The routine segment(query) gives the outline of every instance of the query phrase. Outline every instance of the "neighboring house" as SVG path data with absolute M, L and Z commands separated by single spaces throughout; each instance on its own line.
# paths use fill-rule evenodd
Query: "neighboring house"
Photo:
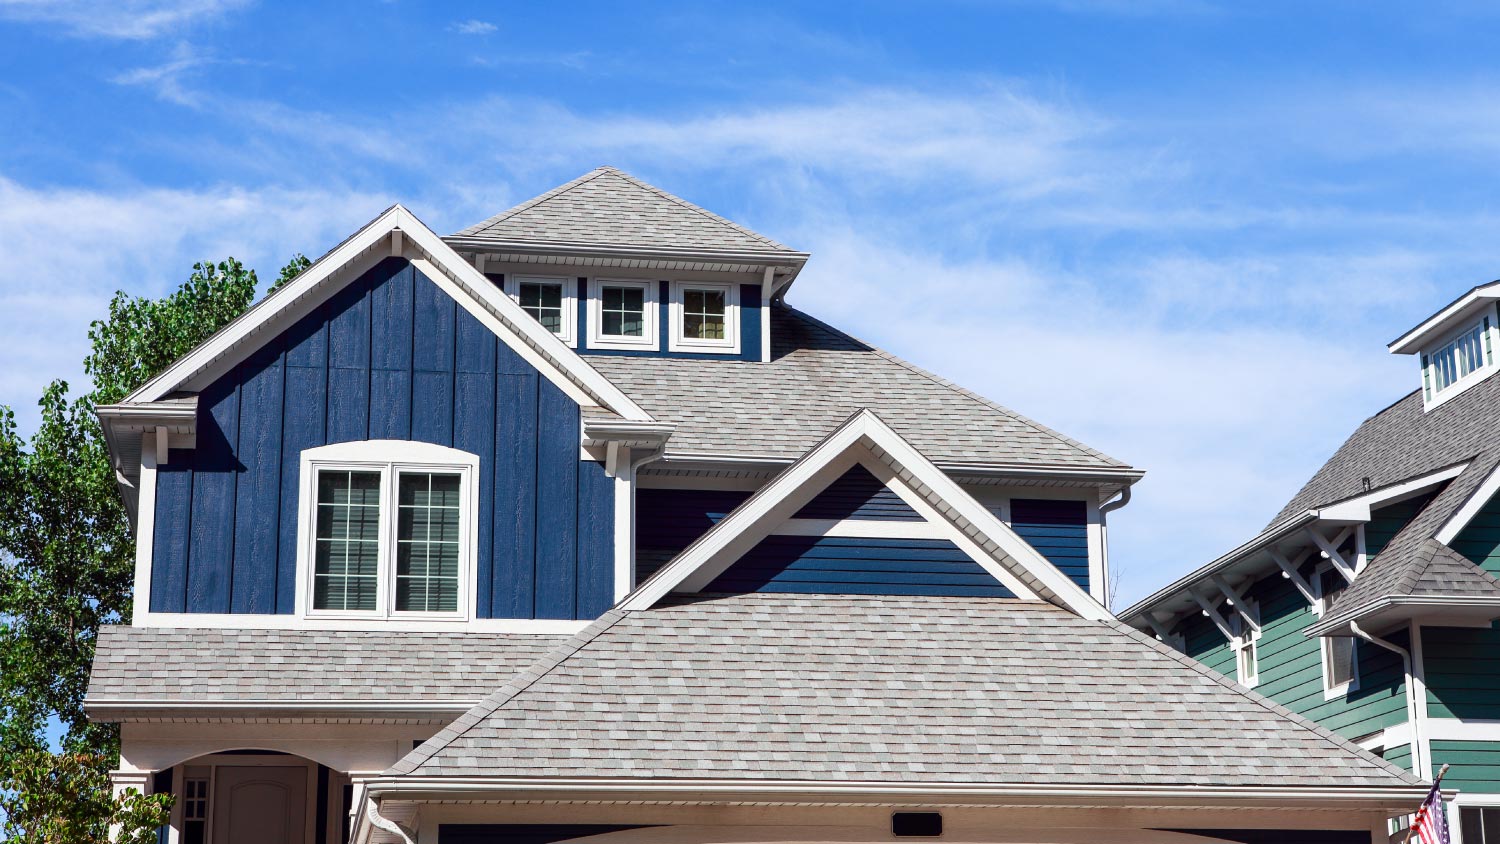
M 1427 779 L 1444 763 L 1452 765 L 1444 784 L 1455 798 L 1464 844 L 1500 843 L 1500 635 L 1493 623 L 1500 613 L 1500 380 L 1497 366 L 1500 281 L 1472 290 L 1390 344 L 1390 352 L 1415 356 L 1420 364 L 1419 388 L 1364 422 L 1257 537 L 1122 612 L 1120 617 L 1207 665 Z
M 133 624 L 103 629 L 85 705 L 92 719 L 123 725 L 117 785 L 178 794 L 166 842 L 441 842 L 871 841 L 938 836 L 973 841 L 1137 842 L 1214 840 L 1364 844 L 1421 797 L 1418 780 L 1115 621 L 1106 610 L 1105 517 L 1142 473 L 791 309 L 783 298 L 808 257 L 606 167 L 445 239 L 397 205 L 117 406 L 98 408 L 137 531 L 138 557 Z

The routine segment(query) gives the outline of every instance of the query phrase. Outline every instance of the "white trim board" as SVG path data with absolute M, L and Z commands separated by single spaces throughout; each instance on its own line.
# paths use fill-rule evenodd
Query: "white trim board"
M 779 525 L 791 518 L 800 508 L 857 463 L 865 466 L 933 525 L 943 526 L 955 543 L 1019 597 L 1054 602 L 1088 619 L 1103 620 L 1112 618 L 1104 606 L 1082 590 L 871 411 L 860 410 L 764 488 L 723 519 L 622 602 L 621 609 L 647 609 L 673 590 L 700 590 Z
M 339 631 L 498 633 L 548 635 L 572 635 L 587 627 L 592 621 L 538 619 L 474 618 L 458 620 L 391 618 L 350 618 L 306 617 L 290 614 L 181 613 L 149 612 L 132 619 L 133 627 L 172 629 L 314 630 Z
M 609 408 L 628 420 L 651 421 L 649 414 L 606 379 L 563 342 L 529 316 L 524 310 L 403 206 L 393 205 L 286 285 L 270 295 L 124 399 L 123 403 L 154 402 L 177 390 L 200 386 L 228 369 L 254 351 L 255 337 L 279 330 L 310 311 L 358 275 L 359 266 L 372 265 L 391 254 L 407 255 L 409 249 L 427 260 L 417 267 L 451 294 L 462 291 L 455 299 L 472 313 L 483 312 L 491 314 L 485 325 L 502 324 L 508 331 L 495 333 L 570 395 L 583 391 L 589 403 Z
M 1439 529 L 1436 535 L 1438 541 L 1449 546 L 1478 513 L 1500 490 L 1500 465 L 1496 465 L 1473 492 Z

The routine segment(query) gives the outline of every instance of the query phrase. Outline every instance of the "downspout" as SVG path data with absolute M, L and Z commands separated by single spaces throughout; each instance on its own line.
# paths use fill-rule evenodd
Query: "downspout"
M 1126 506 L 1131 500 L 1131 486 L 1127 485 L 1120 490 L 1119 496 L 1099 506 L 1098 510 L 1099 514 L 1101 541 L 1101 565 L 1104 582 L 1105 608 L 1112 611 L 1113 596 L 1111 592 L 1109 557 L 1109 545 L 1107 535 L 1107 514 Z
M 366 818 L 373 827 L 394 834 L 405 844 L 417 844 L 413 833 L 398 823 L 385 817 L 379 813 L 379 808 L 375 798 L 369 795 L 366 799 Z
M 1425 781 L 1429 777 L 1423 773 L 1427 770 L 1427 761 L 1424 757 L 1422 735 L 1422 724 L 1417 712 L 1416 696 L 1418 691 L 1413 668 L 1413 657 L 1411 651 L 1396 645 L 1387 640 L 1373 636 L 1360 628 L 1357 622 L 1351 621 L 1349 625 L 1351 631 L 1358 637 L 1376 646 L 1397 654 L 1402 658 L 1407 694 L 1408 722 L 1411 726 L 1411 753 L 1413 773 Z

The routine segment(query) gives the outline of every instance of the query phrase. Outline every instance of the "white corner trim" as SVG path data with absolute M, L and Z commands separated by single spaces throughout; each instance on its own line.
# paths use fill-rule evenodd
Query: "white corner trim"
M 520 284 L 528 282 L 560 285 L 562 289 L 561 298 L 561 314 L 562 330 L 555 334 L 567 347 L 576 349 L 578 345 L 577 330 L 578 321 L 577 314 L 578 301 L 577 278 L 569 275 L 550 275 L 527 273 L 506 273 L 503 280 L 505 293 L 520 305 Z
M 136 541 L 132 619 L 142 619 L 150 613 L 152 560 L 154 554 L 155 498 L 157 487 L 157 459 L 155 450 L 146 447 L 152 434 L 142 433 L 143 441 L 141 451 L 141 470 L 138 485 L 138 499 L 135 537 Z
M 760 332 L 761 336 L 761 362 L 771 362 L 771 318 L 772 314 L 771 305 L 772 289 L 774 282 L 774 267 L 767 266 L 764 271 L 760 300 L 761 316 Z
M 587 282 L 587 349 L 650 351 L 660 351 L 660 304 L 658 300 L 659 282 L 654 280 L 590 277 Z M 643 334 L 639 337 L 602 334 L 602 292 L 605 287 L 637 288 L 643 290 Z
M 741 353 L 741 326 L 740 287 L 739 283 L 680 280 L 670 281 L 668 349 L 675 352 L 695 352 L 730 355 Z M 689 290 L 713 290 L 723 292 L 725 301 L 725 338 L 721 340 L 689 338 L 685 336 L 685 293 Z
M 1436 534 L 1437 540 L 1445 545 L 1450 545 L 1479 512 L 1500 490 L 1500 465 L 1497 465 L 1461 506 L 1440 528 Z
M 869 410 L 861 410 L 689 547 L 621 604 L 621 609 L 645 609 L 676 588 L 701 589 L 746 550 L 747 541 L 757 540 L 853 465 L 860 462 L 861 452 L 872 453 L 886 468 L 877 474 L 901 479 L 892 489 L 901 495 L 903 486 L 910 490 L 910 503 L 931 521 L 952 526 L 963 538 L 978 562 L 993 573 L 1006 572 L 1003 581 L 1020 597 L 1032 596 L 1055 601 L 1083 617 L 1099 621 L 1113 618 L 1106 609 L 1049 563 L 1040 554 Z
M 480 497 L 479 456 L 436 444 L 403 440 L 369 440 L 333 444 L 302 450 L 299 461 L 295 616 L 304 618 L 456 621 L 463 622 L 477 616 L 475 583 L 478 560 L 478 513 Z M 337 611 L 312 608 L 314 552 L 318 472 L 331 470 L 373 471 L 381 474 L 380 541 L 378 548 L 376 609 L 372 611 Z M 454 473 L 460 475 L 460 547 L 457 610 L 447 613 L 425 613 L 396 610 L 395 571 L 397 476 L 402 471 Z
M 454 287 L 441 282 L 446 278 L 466 295 L 454 297 L 473 314 L 475 307 L 494 315 L 485 323 L 493 328 L 495 319 L 512 329 L 500 337 L 509 344 L 529 347 L 529 353 L 517 347 L 529 361 L 542 360 L 547 365 L 537 367 L 545 376 L 559 384 L 572 380 L 589 398 L 588 404 L 600 404 L 631 420 L 651 421 L 651 416 L 535 320 L 402 205 L 392 206 L 287 284 L 257 303 L 234 321 L 125 398 L 122 403 L 155 402 L 212 367 L 222 371 L 248 354 L 242 347 L 257 336 L 305 314 L 329 297 L 362 266 L 372 266 L 386 257 L 395 233 L 400 231 L 404 250 L 417 250 L 429 260 L 418 267 L 453 296 Z
M 632 455 L 630 449 L 621 448 L 615 462 L 623 469 L 616 472 L 612 480 L 614 501 L 614 516 L 613 537 L 614 547 L 613 600 L 616 604 L 627 595 L 634 586 L 635 576 L 635 472 L 631 469 Z

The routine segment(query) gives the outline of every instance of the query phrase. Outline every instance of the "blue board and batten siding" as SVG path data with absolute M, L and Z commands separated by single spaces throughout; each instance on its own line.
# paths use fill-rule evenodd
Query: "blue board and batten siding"
M 593 618 L 610 607 L 613 597 L 613 487 L 599 463 L 579 460 L 580 417 L 577 405 L 406 260 L 385 260 L 201 392 L 196 449 L 170 451 L 168 464 L 158 467 L 150 607 L 153 612 L 232 613 L 293 613 L 295 605 L 300 452 L 333 443 L 371 439 L 413 440 L 457 448 L 480 457 L 476 614 L 482 618 Z

